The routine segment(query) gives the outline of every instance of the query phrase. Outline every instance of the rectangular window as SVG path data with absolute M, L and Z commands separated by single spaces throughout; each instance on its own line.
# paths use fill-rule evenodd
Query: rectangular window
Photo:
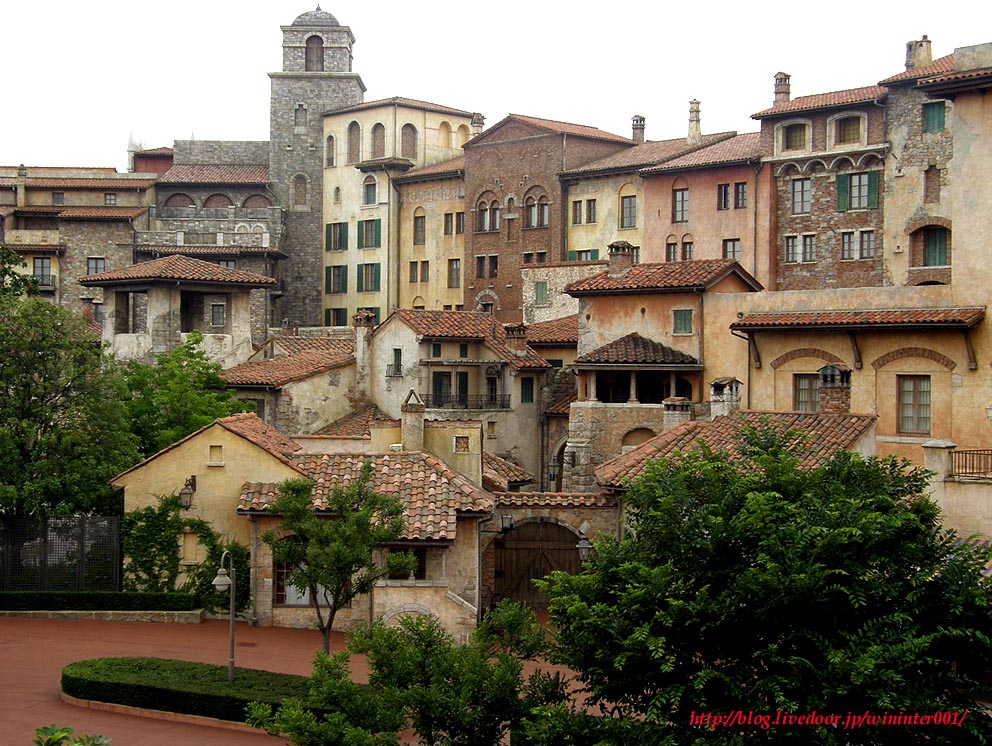
M 211 305 L 211 325 L 217 327 L 221 327 L 225 325 L 226 307 L 224 303 L 215 303 Z
M 804 150 L 806 147 L 806 124 L 795 124 L 784 127 L 783 134 L 783 150 Z
M 94 302 L 92 305 L 93 318 L 96 323 L 102 324 L 104 320 L 105 316 L 104 307 L 103 303 L 98 302 Z
M 672 222 L 688 222 L 688 211 L 689 189 L 674 189 L 672 193 Z
M 498 274 L 499 257 L 496 255 L 489 255 L 489 278 L 496 278 Z
M 476 270 L 475 275 L 477 279 L 483 279 L 487 277 L 486 272 L 486 256 L 476 256 Z
M 585 223 L 595 223 L 597 219 L 596 199 L 586 199 L 586 216 Z
M 329 309 L 331 313 L 331 325 L 336 326 L 348 326 L 348 317 L 347 308 L 333 308 Z
M 347 265 L 338 265 L 325 267 L 325 293 L 342 293 L 347 292 Z
M 237 268 L 237 260 L 233 259 L 223 259 L 217 261 L 218 266 L 233 270 Z
M 325 250 L 330 251 L 342 251 L 348 249 L 348 223 L 344 222 L 325 224 Z
M 425 245 L 425 238 L 426 216 L 415 216 L 413 222 L 413 245 Z
M 536 252 L 536 263 L 547 263 L 547 252 L 543 251 L 538 251 L 540 252 Z
M 595 261 L 599 259 L 599 249 L 584 249 L 582 250 L 570 250 L 567 254 L 567 261 Z M 538 252 L 537 259 L 540 264 L 546 261 L 546 252 Z
M 430 274 L 429 269 L 429 261 L 424 260 L 420 262 L 420 283 L 428 283 Z
M 878 191 L 879 171 L 874 171 L 850 174 L 840 174 L 836 176 L 837 210 L 842 211 L 853 209 L 874 209 L 878 207 Z
M 682 253 L 681 257 L 683 261 L 689 261 L 693 259 L 693 254 L 694 246 L 692 242 L 684 241 L 682 244 Z
M 469 354 L 468 349 L 468 343 L 459 343 L 459 357 L 462 359 L 467 359 Z
M 854 232 L 841 232 L 841 260 L 852 260 L 855 258 L 854 241 Z
M 372 179 L 363 185 L 363 205 L 369 206 L 377 204 L 377 183 Z
M 65 197 L 64 192 L 52 192 L 52 205 L 65 205 Z
M 621 203 L 620 228 L 625 229 L 635 228 L 637 224 L 637 218 L 636 197 L 635 195 L 621 197 Z
M 460 267 L 461 263 L 461 259 L 448 259 L 447 286 L 449 288 L 459 288 L 461 283 L 461 272 Z
M 785 236 L 785 255 L 784 259 L 785 263 L 794 263 L 798 262 L 798 236 Z
M 419 263 L 416 261 L 409 261 L 409 283 L 417 283 L 419 276 Z
M 39 286 L 44 287 L 53 287 L 53 279 L 51 267 L 51 259 L 48 257 L 35 257 L 33 260 L 33 276 L 37 281 Z
M 402 376 L 402 370 L 403 366 L 402 359 L 402 348 L 393 348 L 392 363 L 387 366 L 386 376 L 393 377 L 398 377 Z
M 87 274 L 90 275 L 105 272 L 105 258 L 101 257 L 87 257 Z
M 543 306 L 548 304 L 548 289 L 546 281 L 539 281 L 535 283 L 535 305 Z
M 550 220 L 550 204 L 546 201 L 540 201 L 538 204 L 538 220 L 537 225 L 540 227 L 548 227 Z
M 455 234 L 458 235 L 464 234 L 465 230 L 465 212 L 455 212 Z
M 680 335 L 691 335 L 693 332 L 693 313 L 692 309 L 675 309 L 673 312 L 673 334 Z
M 358 226 L 358 248 L 362 249 L 369 248 L 375 248 L 381 245 L 381 219 L 359 221 Z
M 793 374 L 793 410 L 804 412 L 819 412 L 819 374 Z
M 898 394 L 898 412 L 899 432 L 920 435 L 929 435 L 930 429 L 931 381 L 929 376 L 907 375 L 909 376 L 897 376 Z
M 523 264 L 532 264 L 534 261 L 534 252 L 525 252 L 523 255 Z
M 717 210 L 726 210 L 730 209 L 730 183 L 726 184 L 717 184 Z
M 107 206 L 115 206 L 117 203 L 117 197 L 116 193 L 104 193 L 104 204 Z
M 734 209 L 742 209 L 747 207 L 747 182 L 738 182 L 734 184 Z
M 530 376 L 521 377 L 521 403 L 534 403 L 534 378 Z
M 454 231 L 454 213 L 445 213 L 444 216 L 443 227 L 443 231 L 444 235 L 453 235 Z
M 943 132 L 945 128 L 945 113 L 946 107 L 944 101 L 924 103 L 922 107 L 923 121 L 923 132 L 928 133 L 936 133 Z
M 723 258 L 737 261 L 740 259 L 741 251 L 741 242 L 739 238 L 735 238 L 731 239 L 723 239 Z
M 582 223 L 583 208 L 583 204 L 581 200 L 576 200 L 572 202 L 572 224 L 577 225 Z
M 811 179 L 807 178 L 801 179 L 793 179 L 791 182 L 791 210 L 792 214 L 808 214 L 811 210 Z
M 442 354 L 442 347 L 440 343 L 433 343 L 431 349 L 431 358 L 440 358 Z
M 860 143 L 861 137 L 861 118 L 857 116 L 852 116 L 839 119 L 835 123 L 835 144 L 839 145 Z
M 860 241 L 859 250 L 859 259 L 870 259 L 875 257 L 875 231 L 861 231 L 859 237 Z
M 928 227 L 924 229 L 924 257 L 923 255 L 924 266 L 948 266 L 947 245 L 947 231 L 939 227 Z
M 665 258 L 667 262 L 673 262 L 678 261 L 678 247 L 677 243 L 671 242 L 666 243 L 666 251 Z
M 816 260 L 815 245 L 815 235 L 809 234 L 802 236 L 802 262 L 812 262 Z
M 379 263 L 358 264 L 357 285 L 356 290 L 359 292 L 376 292 L 380 290 L 380 286 L 381 272 Z

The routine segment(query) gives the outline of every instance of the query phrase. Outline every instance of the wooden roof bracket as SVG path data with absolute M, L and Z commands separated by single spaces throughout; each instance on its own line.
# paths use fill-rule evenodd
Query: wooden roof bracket
M 753 358 L 753 364 L 755 369 L 761 368 L 762 364 L 759 351 L 756 340 L 755 334 L 752 332 L 748 332 L 747 336 L 751 353 Z
M 863 365 L 861 356 L 857 341 L 856 334 L 852 331 L 848 331 L 848 337 L 851 345 L 854 364 L 854 368 L 859 370 L 862 369 Z
M 973 342 L 971 336 L 971 328 L 967 328 L 962 330 L 964 340 L 968 358 L 968 370 L 977 370 L 977 362 Z

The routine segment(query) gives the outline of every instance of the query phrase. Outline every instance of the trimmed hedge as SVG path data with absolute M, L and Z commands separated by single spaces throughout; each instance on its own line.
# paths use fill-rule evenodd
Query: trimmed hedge
M 177 593 L 94 592 L 0 591 L 0 610 L 19 611 L 62 611 L 66 610 L 79 611 L 189 611 L 196 608 L 196 598 L 193 594 Z
M 245 709 L 250 702 L 257 701 L 275 706 L 289 698 L 305 700 L 308 692 L 309 677 L 237 668 L 234 682 L 227 682 L 228 667 L 174 660 L 151 658 L 100 658 L 81 661 L 68 665 L 62 670 L 61 685 L 64 693 L 77 698 L 151 709 L 210 717 L 239 722 L 245 722 Z

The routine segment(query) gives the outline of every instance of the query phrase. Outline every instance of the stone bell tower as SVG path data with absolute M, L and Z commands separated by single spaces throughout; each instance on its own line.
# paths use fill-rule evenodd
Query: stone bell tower
M 282 297 L 275 296 L 272 323 L 288 318 L 290 324 L 317 325 L 321 324 L 323 169 L 326 160 L 322 113 L 362 102 L 365 88 L 360 76 L 352 71 L 352 46 L 355 40 L 350 28 L 340 25 L 335 17 L 319 7 L 302 14 L 288 26 L 282 26 L 283 71 L 269 73 L 271 84 L 270 109 L 270 185 L 285 213 L 284 242 L 281 248 L 289 257 L 281 263 Z

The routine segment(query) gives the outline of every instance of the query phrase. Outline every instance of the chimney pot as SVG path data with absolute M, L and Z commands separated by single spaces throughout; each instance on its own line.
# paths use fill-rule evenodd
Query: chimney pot
M 638 143 L 643 143 L 645 139 L 645 118 L 640 115 L 634 115 L 632 119 L 632 139 Z
M 608 245 L 608 272 L 609 276 L 614 277 L 618 276 L 630 269 L 633 264 L 633 260 L 635 247 L 625 240 L 619 240 Z
M 776 105 L 789 102 L 791 97 L 791 76 L 785 72 L 780 72 L 775 75 L 774 96 L 774 104 Z
M 700 109 L 700 102 L 695 99 L 689 102 L 689 125 L 687 143 L 691 145 L 697 145 L 701 143 L 702 137 L 701 132 Z
M 906 70 L 912 70 L 920 68 L 932 62 L 932 54 L 931 43 L 926 34 L 919 40 L 912 40 L 906 43 Z

